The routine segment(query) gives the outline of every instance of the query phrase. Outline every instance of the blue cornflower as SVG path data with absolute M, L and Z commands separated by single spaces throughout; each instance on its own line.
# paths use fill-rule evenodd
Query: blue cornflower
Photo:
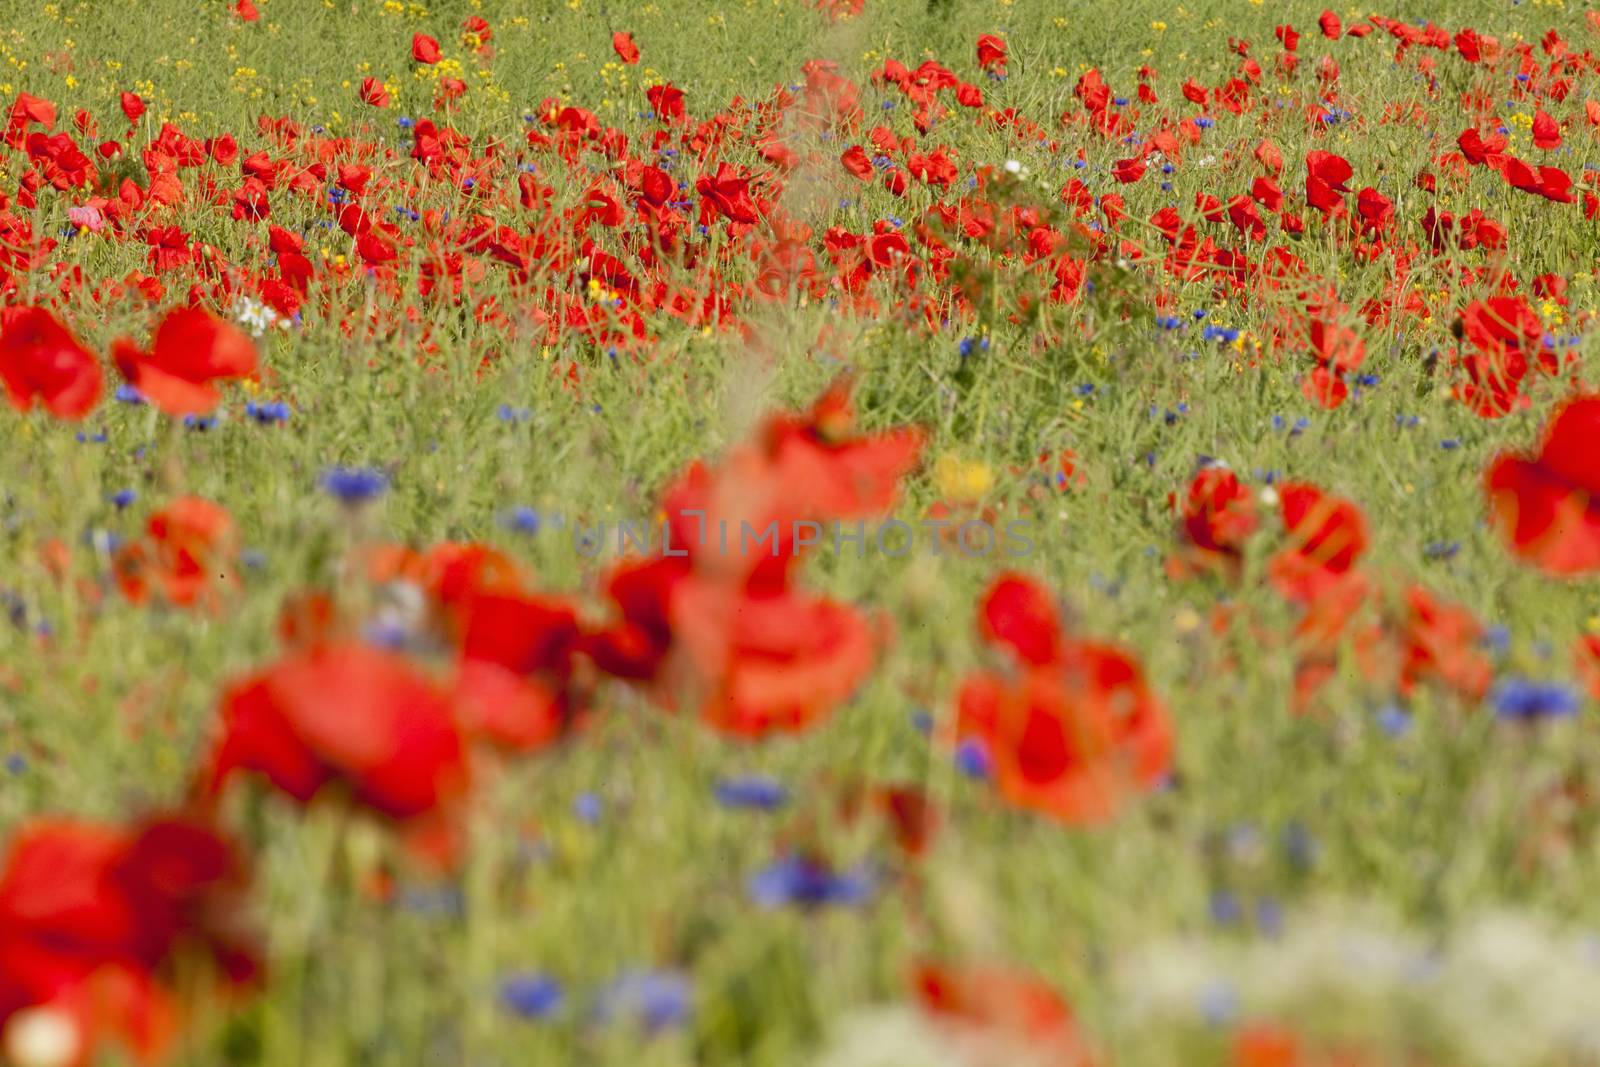
M 759 907 L 774 908 L 790 904 L 805 907 L 832 905 L 852 906 L 865 903 L 873 893 L 874 881 L 870 873 L 862 869 L 841 873 L 833 871 L 823 864 L 793 853 L 776 861 L 750 877 L 747 886 L 749 896 Z
M 518 506 L 503 515 L 501 521 L 505 527 L 516 532 L 530 535 L 537 534 L 541 527 L 542 522 L 540 514 L 533 508 L 525 506 Z
M 109 498 L 110 502 L 119 510 L 123 510 L 132 504 L 137 498 L 137 492 L 131 489 L 124 489 L 111 494 Z
M 759 776 L 744 776 L 735 778 L 725 778 L 716 783 L 715 794 L 719 803 L 726 807 L 771 810 L 781 807 L 788 802 L 788 792 L 781 782 L 771 778 Z
M 1220 890 L 1212 893 L 1209 904 L 1209 911 L 1212 921 L 1220 925 L 1232 925 L 1238 922 L 1242 915 L 1242 908 L 1238 899 L 1233 893 L 1225 890 Z
M 594 1013 L 600 1022 L 609 1022 L 621 1017 L 629 1017 L 635 1020 L 647 1031 L 652 1033 L 687 1022 L 693 1010 L 693 987 L 688 976 L 678 971 L 629 971 L 618 977 L 603 990 L 595 1004 Z
M 988 751 L 982 741 L 974 738 L 962 741 L 957 747 L 955 755 L 956 766 L 963 774 L 976 779 L 988 779 L 992 765 L 992 760 Z
M 257 422 L 263 424 L 272 424 L 286 421 L 290 418 L 291 410 L 288 404 L 282 401 L 274 401 L 259 403 L 252 401 L 246 403 L 246 415 Z
M 603 803 L 600 797 L 592 793 L 585 792 L 577 796 L 574 801 L 573 808 L 575 816 L 584 822 L 593 824 L 599 821 L 603 813 Z
M 380 470 L 365 468 L 332 467 L 322 472 L 319 485 L 327 492 L 347 504 L 358 504 L 377 497 L 387 490 L 389 483 L 388 476 Z
M 524 973 L 508 976 L 500 982 L 499 999 L 502 1006 L 514 1014 L 527 1019 L 542 1019 L 550 1016 L 560 1009 L 564 999 L 563 989 L 555 979 L 543 974 Z
M 1412 724 L 1411 715 L 1403 708 L 1395 704 L 1388 704 L 1378 710 L 1376 717 L 1380 727 L 1389 737 L 1399 737 L 1409 732 Z
M 1577 713 L 1580 703 L 1577 693 L 1567 686 L 1560 683 L 1539 682 L 1516 678 L 1508 678 L 1499 683 L 1491 695 L 1498 714 L 1505 719 L 1528 721 Z
M 145 403 L 144 397 L 136 388 L 128 384 L 118 385 L 113 397 L 119 402 L 136 405 Z

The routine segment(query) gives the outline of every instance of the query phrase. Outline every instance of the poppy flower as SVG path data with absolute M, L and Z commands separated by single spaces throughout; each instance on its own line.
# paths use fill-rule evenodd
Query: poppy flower
M 1513 555 L 1550 574 L 1566 576 L 1600 572 L 1600 455 L 1593 446 L 1600 432 L 1600 396 L 1579 396 L 1563 404 L 1549 422 L 1537 451 L 1530 455 L 1503 452 L 1492 461 L 1485 476 L 1492 518 Z
M 1552 150 L 1560 147 L 1562 143 L 1561 126 L 1541 106 L 1535 109 L 1531 130 L 1535 147 L 1544 150 Z
M 526 752 L 543 747 L 558 739 L 581 708 L 572 680 L 582 636 L 575 612 L 566 604 L 518 592 L 485 590 L 464 595 L 455 610 L 460 632 L 460 659 L 453 693 L 465 729 L 509 749 Z
M 1003 76 L 1006 72 L 1008 53 L 1007 43 L 1004 39 L 992 34 L 985 34 L 977 37 L 976 48 L 977 58 L 980 68 L 987 72 Z
M 683 91 L 667 83 L 663 83 L 646 89 L 646 98 L 657 118 L 664 122 L 683 121 L 686 117 Z
M 20 411 L 29 411 L 36 401 L 52 414 L 60 418 L 80 419 L 93 409 L 101 393 L 102 373 L 97 360 L 48 310 L 39 307 L 17 306 L 0 310 L 0 379 L 4 382 L 9 400 Z
M 1402 695 L 1408 695 L 1421 683 L 1434 681 L 1470 700 L 1482 699 L 1493 681 L 1493 667 L 1481 647 L 1484 628 L 1475 615 L 1464 607 L 1443 601 L 1421 586 L 1411 586 L 1405 596 L 1407 613 L 1401 638 L 1403 654 L 1399 687 Z
M 1018 970 L 988 965 L 957 966 L 927 961 L 914 965 L 910 979 L 917 1004 L 937 1024 L 953 1030 L 969 1048 L 974 1044 L 992 1054 L 981 1062 L 1034 1062 L 1060 1067 L 1090 1067 L 1095 1061 L 1073 1011 L 1064 999 L 1042 979 Z
M 1129 184 L 1137 181 L 1145 174 L 1146 166 L 1143 158 L 1138 156 L 1117 161 L 1112 168 L 1112 176 L 1120 183 Z
M 1500 296 L 1470 303 L 1462 310 L 1456 329 L 1466 345 L 1461 361 L 1470 381 L 1457 388 L 1458 395 L 1484 416 L 1497 417 L 1508 413 L 1519 400 L 1520 385 L 1532 361 L 1537 361 L 1549 372 L 1555 372 L 1554 357 L 1541 347 L 1543 327 L 1539 317 L 1521 296 Z
M 446 694 L 400 655 L 353 643 L 329 643 L 290 653 L 266 668 L 228 687 L 220 703 L 221 732 L 201 782 L 207 795 L 217 793 L 242 772 L 261 776 L 290 798 L 305 805 L 330 785 L 340 785 L 353 803 L 396 821 L 422 820 L 442 813 L 463 796 L 469 781 L 464 740 Z
M 1344 206 L 1343 196 L 1349 193 L 1348 182 L 1354 173 L 1348 161 L 1335 154 L 1323 151 L 1312 151 L 1307 154 L 1306 198 L 1309 205 L 1327 216 L 1342 213 Z
M 252 376 L 257 370 L 257 352 L 250 338 L 238 328 L 197 307 L 184 307 L 169 312 L 157 327 L 150 352 L 142 351 L 125 338 L 113 344 L 113 357 L 124 378 L 157 408 L 172 416 L 207 414 L 219 401 L 216 381 Z
M 222 506 L 197 497 L 182 497 L 149 516 L 144 538 L 123 545 L 114 556 L 113 569 L 119 588 L 132 603 L 143 603 L 155 591 L 170 605 L 191 607 L 214 595 L 218 584 L 231 581 L 237 547 L 232 518 Z
M 140 96 L 132 92 L 124 91 L 120 93 L 119 102 L 120 108 L 130 124 L 136 124 L 146 111 L 146 105 Z
M 387 108 L 390 104 L 390 97 L 387 89 L 381 81 L 374 77 L 369 76 L 364 78 L 360 86 L 358 95 L 361 102 L 376 108 Z
M 1369 545 L 1365 516 L 1353 502 L 1325 493 L 1316 486 L 1303 483 L 1287 483 L 1278 489 L 1282 518 L 1290 543 L 1274 557 L 1269 566 L 1271 582 L 1285 598 L 1300 604 L 1309 604 L 1351 572 Z
M 682 583 L 674 592 L 671 611 L 674 635 L 693 676 L 684 685 L 699 697 L 702 721 L 718 731 L 736 737 L 756 739 L 775 733 L 795 733 L 818 724 L 860 686 L 871 669 L 875 644 L 865 619 L 848 605 L 791 591 L 762 597 L 722 583 L 694 580 Z
M 737 170 L 726 162 L 721 162 L 713 175 L 701 175 L 696 181 L 696 189 L 703 201 L 730 222 L 752 224 L 758 221 L 759 215 L 757 206 L 749 192 L 750 177 L 740 175 Z
M 439 43 L 435 38 L 419 32 L 414 34 L 412 44 L 412 57 L 414 61 L 426 65 L 433 65 L 438 63 L 442 57 Z
M 1201 553 L 1235 563 L 1241 559 L 1245 543 L 1257 528 L 1258 520 L 1250 492 L 1233 471 L 1221 466 L 1207 466 L 1194 476 L 1184 496 L 1181 512 L 1181 525 L 1186 542 Z
M 612 34 L 612 47 L 619 58 L 625 65 L 636 65 L 640 59 L 640 51 L 633 40 L 630 32 L 617 31 Z
M 1049 644 L 1016 641 L 1020 628 L 1008 621 L 997 628 L 993 619 L 1016 620 L 1015 604 L 1026 604 L 1023 615 L 1036 614 L 1048 594 L 1024 575 L 1003 575 L 993 584 L 980 605 L 980 626 L 1002 649 L 1021 650 L 1032 659 L 1017 655 L 1018 673 L 979 672 L 967 678 L 958 695 L 957 740 L 981 746 L 1001 795 L 1010 803 L 1073 824 L 1104 822 L 1114 817 L 1127 800 L 1160 784 L 1171 770 L 1172 736 L 1165 710 L 1147 688 L 1137 662 L 1120 648 L 1064 637 L 1047 660 L 1040 657 Z
M 248 879 L 240 854 L 228 840 L 192 816 L 157 816 L 123 827 L 48 820 L 25 825 L 14 833 L 0 875 L 0 1043 L 9 1063 L 83 1064 L 114 1047 L 148 1061 L 172 1045 L 183 1008 L 173 969 L 202 963 L 225 984 L 242 985 L 255 979 L 261 967 L 259 950 L 239 919 Z
M 620 562 L 606 578 L 606 591 L 621 618 L 586 638 L 587 651 L 602 671 L 647 684 L 668 708 L 688 703 L 708 725 L 730 735 L 749 738 L 807 729 L 828 716 L 865 679 L 873 659 L 874 639 L 865 619 L 852 607 L 794 589 L 794 568 L 806 545 L 821 540 L 823 522 L 881 514 L 892 506 L 898 483 L 920 452 L 922 434 L 906 430 L 874 437 L 852 436 L 846 383 L 827 391 L 806 414 L 771 416 L 753 438 L 716 463 L 696 462 L 663 494 L 664 536 L 672 547 L 652 558 Z

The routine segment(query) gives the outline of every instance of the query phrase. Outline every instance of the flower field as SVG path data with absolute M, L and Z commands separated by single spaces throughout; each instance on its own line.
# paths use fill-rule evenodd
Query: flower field
M 1038 0 L 429 0 L 70 0 L 9 7 L 0 27 L 0 603 L 0 1065 L 133 1063 L 909 1067 L 1558 1067 L 1600 1063 L 1600 287 L 1600 15 L 1557 0 L 1338 8 L 1281 0 L 1048 4 Z

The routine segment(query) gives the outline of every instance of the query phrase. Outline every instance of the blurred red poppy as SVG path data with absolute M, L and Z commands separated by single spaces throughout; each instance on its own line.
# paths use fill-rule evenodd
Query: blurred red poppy
M 1369 544 L 1365 517 L 1355 503 L 1325 493 L 1316 486 L 1303 483 L 1288 483 L 1278 488 L 1283 523 L 1289 535 L 1289 544 L 1272 559 L 1268 569 L 1272 583 L 1285 598 L 1303 604 L 1311 604 L 1352 571 Z
M 1549 573 L 1559 575 L 1579 575 L 1600 571 L 1600 452 L 1594 445 L 1600 438 L 1600 396 L 1579 396 L 1563 404 L 1549 422 L 1537 451 L 1530 456 L 1503 452 L 1490 463 L 1486 478 L 1492 518 L 1513 555 Z
M 186 607 L 206 604 L 219 588 L 236 579 L 235 562 L 237 543 L 232 518 L 222 506 L 197 497 L 181 497 L 149 516 L 144 537 L 124 544 L 114 556 L 113 569 L 119 588 L 130 601 L 143 604 L 154 592 L 168 604 Z
M 18 305 L 0 310 L 0 374 L 13 407 L 28 412 L 36 401 L 54 416 L 79 420 L 94 408 L 101 392 L 102 374 L 98 361 L 47 309 Z
M 14 832 L 0 877 L 0 1048 L 12 1063 L 88 1063 L 113 1046 L 147 1060 L 167 1049 L 182 1021 L 177 970 L 184 964 L 191 984 L 201 963 L 226 982 L 239 986 L 258 977 L 261 956 L 240 915 L 248 880 L 242 859 L 231 843 L 201 821 L 182 815 L 152 818 L 124 828 L 63 821 L 38 821 Z
M 983 747 L 1000 793 L 1011 803 L 1068 823 L 1096 823 L 1112 819 L 1128 799 L 1161 783 L 1171 770 L 1172 734 L 1165 710 L 1149 691 L 1135 658 L 1119 648 L 1072 638 L 1052 642 L 1017 639 L 1027 631 L 1022 621 L 1039 614 L 1049 594 L 1026 576 L 1009 574 L 996 579 L 980 604 L 980 628 L 997 645 L 1018 654 L 1018 671 L 974 673 L 964 683 L 958 695 L 957 738 Z
M 612 43 L 614 51 L 625 65 L 636 65 L 640 59 L 640 52 L 629 32 L 617 31 L 612 34 Z
M 203 788 L 213 795 L 241 772 L 258 774 L 295 801 L 304 804 L 333 784 L 344 788 L 354 803 L 395 820 L 417 820 L 442 814 L 464 795 L 469 780 L 464 741 L 445 693 L 400 655 L 354 643 L 329 643 L 288 654 L 269 667 L 228 687 L 220 706 L 222 732 L 204 773 Z
M 155 332 L 151 351 L 144 352 L 126 338 L 113 343 L 113 357 L 121 374 L 154 406 L 170 415 L 204 414 L 215 407 L 220 397 L 215 381 L 253 376 L 257 369 L 257 351 L 251 339 L 238 328 L 197 307 L 183 307 L 167 313 Z

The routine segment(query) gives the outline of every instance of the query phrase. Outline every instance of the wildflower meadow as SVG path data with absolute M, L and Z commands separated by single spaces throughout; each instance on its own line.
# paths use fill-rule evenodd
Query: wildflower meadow
M 0 1063 L 681 1067 L 1576 1067 L 1600 1063 L 1600 14 L 1561 0 L 1388 0 L 1377 10 L 1283 0 L 123 0 L 0 1 L 0 828 Z

